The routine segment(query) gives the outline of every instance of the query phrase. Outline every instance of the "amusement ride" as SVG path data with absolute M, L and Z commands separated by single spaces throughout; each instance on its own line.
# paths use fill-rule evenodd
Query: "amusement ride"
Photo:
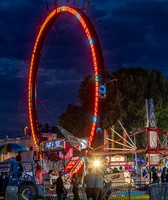
M 88 41 L 91 53 L 93 69 L 94 69 L 94 99 L 93 115 L 92 120 L 90 127 L 90 132 L 88 140 L 88 146 L 92 146 L 93 139 L 95 135 L 96 131 L 98 127 L 99 115 L 100 115 L 101 99 L 100 94 L 105 93 L 105 87 L 103 84 L 103 72 L 104 64 L 102 52 L 99 40 L 95 29 L 93 25 L 83 10 L 72 7 L 66 5 L 64 6 L 57 7 L 51 12 L 50 12 L 42 24 L 36 38 L 33 49 L 31 57 L 29 72 L 28 83 L 28 110 L 31 133 L 34 143 L 34 144 L 38 149 L 39 143 L 38 137 L 39 133 L 39 128 L 36 105 L 36 84 L 38 71 L 38 67 L 40 58 L 40 53 L 43 47 L 47 34 L 52 27 L 53 23 L 60 17 L 67 13 L 71 16 L 75 17 L 78 21 L 86 36 L 87 41 Z M 83 164 L 79 164 L 79 168 Z M 42 160 L 42 155 L 41 158 Z
M 94 105 L 92 113 L 92 121 L 90 125 L 90 132 L 87 145 L 91 149 L 85 151 L 85 155 L 89 154 L 100 155 L 113 155 L 131 153 L 146 153 L 149 166 L 155 164 L 159 162 L 160 158 L 166 156 L 168 151 L 167 146 L 167 133 L 164 133 L 158 130 L 156 126 L 153 101 L 151 100 L 146 102 L 146 106 L 147 122 L 145 129 L 130 135 L 129 135 L 119 120 L 119 123 L 123 130 L 124 136 L 118 133 L 111 127 L 111 131 L 117 135 L 118 135 L 119 139 L 117 140 L 108 137 L 108 134 L 104 134 L 105 136 L 104 141 L 104 145 L 95 149 L 92 148 L 93 141 L 96 133 L 99 128 L 99 121 L 101 113 L 102 96 L 105 96 L 106 92 L 106 86 L 104 81 L 103 72 L 105 69 L 101 46 L 99 40 L 99 39 L 93 24 L 87 16 L 84 9 L 80 9 L 66 5 L 63 6 L 57 6 L 50 12 L 41 25 L 39 31 L 35 40 L 31 57 L 29 70 L 28 85 L 28 107 L 29 121 L 32 138 L 33 138 L 34 146 L 38 148 L 40 146 L 38 137 L 40 132 L 38 120 L 38 115 L 36 105 L 36 89 L 37 77 L 41 53 L 46 37 L 49 31 L 52 27 L 54 22 L 61 17 L 66 13 L 71 17 L 75 17 L 79 25 L 85 34 L 90 49 L 92 60 L 92 65 L 94 73 L 93 75 L 94 79 Z M 144 149 L 137 149 L 136 145 L 131 138 L 131 137 L 141 133 L 144 133 L 147 140 L 147 147 Z M 79 170 L 83 164 L 83 160 L 82 157 L 71 173 L 71 175 Z M 109 148 L 110 143 L 115 143 L 122 146 L 121 148 L 116 148 L 113 146 Z M 57 127 L 66 134 L 70 134 L 61 127 Z M 104 152 L 97 152 L 101 148 L 105 149 Z M 160 136 L 165 139 L 161 143 Z M 40 154 L 40 159 L 43 160 L 42 154 Z M 155 162 L 151 159 L 155 157 Z

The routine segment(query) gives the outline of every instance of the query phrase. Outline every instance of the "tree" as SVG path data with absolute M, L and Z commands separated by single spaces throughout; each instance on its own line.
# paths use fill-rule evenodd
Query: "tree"
M 160 72 L 152 71 L 148 71 L 139 67 L 133 68 L 121 69 L 113 73 L 117 80 L 117 86 L 113 83 L 109 83 L 107 86 L 107 91 L 108 91 L 106 100 L 106 104 L 105 109 L 103 113 L 104 114 L 103 119 L 104 117 L 103 125 L 107 128 L 112 125 L 118 126 L 117 122 L 118 118 L 122 123 L 125 128 L 127 128 L 128 132 L 134 132 L 138 129 L 144 129 L 145 120 L 144 115 L 145 117 L 145 99 L 150 99 L 150 98 L 154 99 L 156 115 L 157 126 L 161 129 L 168 130 L 167 122 L 168 116 L 167 112 L 162 112 L 168 110 L 167 97 L 167 93 L 168 87 L 167 82 L 164 77 Z M 137 145 L 140 148 L 144 148 L 146 145 L 144 141 L 144 134 L 138 134 Z
M 86 133 L 89 133 L 88 128 L 89 124 L 90 126 L 89 119 L 88 115 L 89 111 L 84 109 L 80 106 L 69 104 L 66 110 L 59 118 L 59 124 L 74 135 L 74 136 L 81 137 L 86 137 L 90 136 Z
M 50 131 L 50 127 L 48 123 L 45 123 L 43 128 L 42 128 L 41 132 L 46 133 L 48 133 Z
M 113 113 L 112 114 L 111 120 L 106 121 L 106 125 L 108 128 L 110 124 L 115 124 L 117 119 L 122 120 L 125 126 L 131 130 L 139 127 L 144 128 L 145 103 L 145 99 L 150 99 L 150 98 L 154 99 L 156 114 L 158 120 L 158 116 L 157 114 L 161 109 L 165 109 L 167 106 L 167 96 L 168 86 L 166 81 L 163 76 L 160 72 L 152 71 L 148 71 L 139 67 L 135 68 L 121 69 L 114 73 L 114 75 L 117 79 L 117 88 L 113 83 L 109 83 L 107 91 L 108 91 L 107 95 L 106 104 L 104 115 L 105 120 L 109 114 L 109 113 Z M 164 116 L 167 118 L 168 116 Z M 164 120 L 167 121 L 167 119 Z
M 146 70 L 140 67 L 133 68 L 126 68 L 113 72 L 113 75 L 116 77 L 117 81 L 109 82 L 107 84 L 107 94 L 102 111 L 102 128 L 107 128 L 107 129 L 113 125 L 117 128 L 119 127 L 117 120 L 119 119 L 127 130 L 130 132 L 134 132 L 138 129 L 144 129 L 145 103 L 145 99 L 150 99 L 151 97 L 154 101 L 156 114 L 157 126 L 161 129 L 168 131 L 168 127 L 167 123 L 168 119 L 168 98 L 167 94 L 168 90 L 168 81 L 166 80 L 161 72 L 152 71 Z M 67 110 L 59 117 L 59 122 L 64 128 L 68 130 L 73 134 L 79 137 L 88 136 L 90 124 L 91 115 L 93 107 L 94 81 L 93 76 L 87 76 L 81 84 L 78 96 L 80 103 L 78 106 L 74 105 L 68 105 Z M 141 141 L 144 140 L 144 135 L 140 134 L 139 144 L 143 148 L 145 144 Z

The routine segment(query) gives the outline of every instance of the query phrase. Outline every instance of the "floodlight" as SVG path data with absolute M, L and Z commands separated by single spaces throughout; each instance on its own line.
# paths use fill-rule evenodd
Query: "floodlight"
M 101 164 L 99 160 L 95 160 L 93 163 L 93 164 L 95 167 L 99 167 Z

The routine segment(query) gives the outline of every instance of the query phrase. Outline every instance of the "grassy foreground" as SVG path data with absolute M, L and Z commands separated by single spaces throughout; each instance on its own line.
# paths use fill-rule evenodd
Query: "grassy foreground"
M 144 200 L 149 200 L 149 196 L 147 195 L 143 195 L 139 196 L 131 196 L 130 199 L 129 198 L 128 196 L 120 197 L 122 196 L 118 197 L 110 197 L 109 200 Z

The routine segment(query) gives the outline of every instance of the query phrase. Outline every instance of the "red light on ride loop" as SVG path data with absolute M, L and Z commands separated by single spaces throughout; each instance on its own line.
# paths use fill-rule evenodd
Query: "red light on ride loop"
M 29 119 L 32 136 L 34 143 L 36 147 L 40 144 L 38 144 L 37 131 L 37 127 L 36 110 L 35 105 L 36 107 L 35 100 L 36 102 L 35 95 L 36 97 L 35 92 L 36 77 L 38 68 L 37 63 L 39 63 L 40 57 L 40 53 L 45 40 L 45 38 L 48 32 L 49 26 L 51 29 L 53 22 L 57 19 L 57 15 L 58 16 L 65 13 L 66 12 L 71 14 L 75 16 L 81 26 L 82 27 L 88 41 L 92 58 L 93 69 L 94 73 L 94 77 L 101 77 L 101 73 L 103 66 L 103 59 L 99 42 L 94 38 L 98 38 L 95 30 L 91 22 L 88 18 L 85 13 L 77 9 L 67 6 L 60 6 L 62 7 L 58 7 L 50 13 L 49 14 L 44 21 L 41 26 L 35 41 L 31 57 L 29 73 L 28 84 L 28 105 Z M 99 92 L 98 92 L 100 84 L 100 80 L 96 80 L 94 84 L 95 89 L 94 98 L 94 102 L 93 115 L 97 120 L 98 116 L 99 110 L 100 105 Z M 96 122 L 92 122 L 91 126 L 89 139 L 88 142 L 89 146 L 91 146 L 93 141 L 94 135 L 96 132 L 96 128 L 97 124 Z M 42 155 L 39 156 L 42 158 Z

